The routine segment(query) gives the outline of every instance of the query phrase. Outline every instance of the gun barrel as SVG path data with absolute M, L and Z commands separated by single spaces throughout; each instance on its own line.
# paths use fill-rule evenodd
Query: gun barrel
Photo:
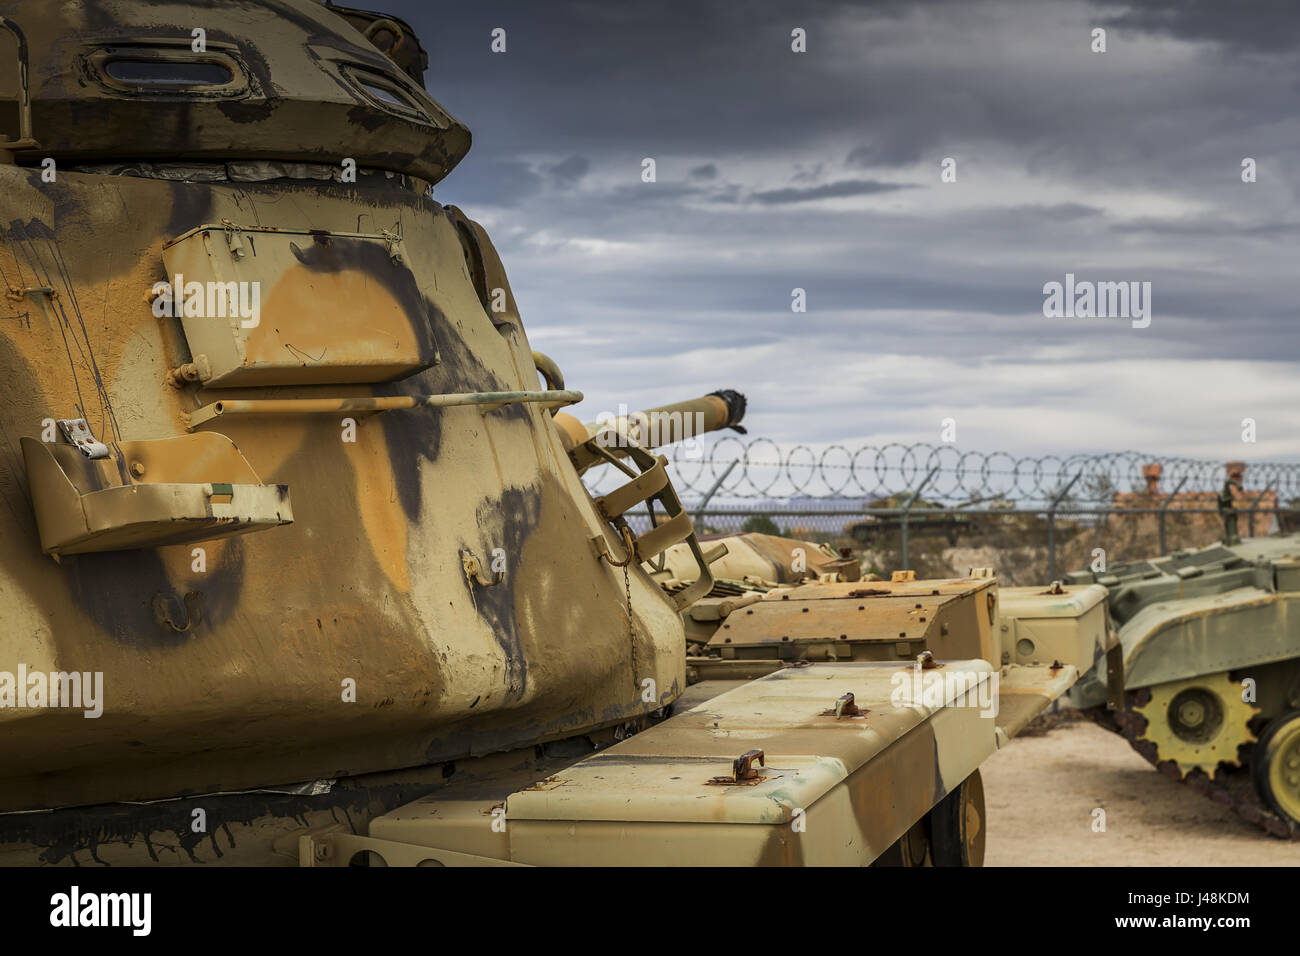
M 742 394 L 733 390 L 720 390 L 704 396 L 641 411 L 622 414 L 585 424 L 564 413 L 557 413 L 554 418 L 566 449 L 580 472 L 605 459 L 586 445 L 594 438 L 605 451 L 616 457 L 623 457 L 629 441 L 645 448 L 657 448 L 725 428 L 745 431 L 739 424 L 745 413 L 746 401 Z

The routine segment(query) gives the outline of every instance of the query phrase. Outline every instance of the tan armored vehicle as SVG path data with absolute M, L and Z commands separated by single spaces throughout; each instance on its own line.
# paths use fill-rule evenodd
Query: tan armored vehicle
M 857 582 L 831 555 L 815 561 L 817 581 L 791 588 L 760 567 L 751 605 L 692 616 L 717 598 L 708 559 L 723 560 L 719 544 L 700 545 L 654 446 L 737 423 L 740 397 L 728 391 L 592 428 L 557 410 L 580 401 L 553 363 L 531 349 L 502 265 L 485 230 L 431 191 L 469 149 L 469 132 L 423 91 L 424 50 L 407 25 L 388 16 L 303 1 L 11 3 L 1 6 L 0 276 L 8 294 L 0 347 L 0 863 L 759 864 L 980 861 L 983 827 L 977 768 L 1001 739 L 1092 664 L 1107 629 L 1058 595 L 1027 602 L 1052 625 L 1023 662 L 1007 641 L 996 580 Z M 689 695 L 686 611 L 692 623 L 696 678 L 743 664 L 751 674 Z M 623 471 L 623 485 L 593 498 L 580 476 L 592 466 Z

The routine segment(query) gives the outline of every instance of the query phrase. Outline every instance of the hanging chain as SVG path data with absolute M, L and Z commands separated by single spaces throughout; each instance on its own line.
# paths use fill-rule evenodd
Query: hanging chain
M 635 650 L 635 633 L 632 616 L 632 608 L 629 567 L 625 565 L 623 569 L 623 574 L 625 585 L 625 593 L 629 631 L 629 638 L 632 644 L 633 649 Z
M 639 688 L 639 683 L 637 679 L 636 658 L 637 644 L 633 616 L 630 576 L 631 557 L 636 552 L 630 534 L 625 530 L 625 542 L 628 546 L 629 558 L 622 566 L 625 588 L 625 596 L 627 612 L 629 642 L 634 686 Z

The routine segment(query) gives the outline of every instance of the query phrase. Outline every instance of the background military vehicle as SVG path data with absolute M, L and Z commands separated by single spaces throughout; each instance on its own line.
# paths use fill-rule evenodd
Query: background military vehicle
M 119 863 L 871 863 L 922 825 L 934 846 L 907 861 L 979 862 L 978 764 L 998 745 L 997 725 L 962 699 L 1000 676 L 995 581 L 907 582 L 874 589 L 870 614 L 855 582 L 829 582 L 756 605 L 775 618 L 795 607 L 812 612 L 789 628 L 820 651 L 688 707 L 685 611 L 714 588 L 708 558 L 673 490 L 665 459 L 646 448 L 738 422 L 744 402 L 725 391 L 614 424 L 587 426 L 557 410 L 580 400 L 551 361 L 531 349 L 501 262 L 485 230 L 431 191 L 468 150 L 469 132 L 422 89 L 423 47 L 400 19 L 300 0 L 9 2 L 0 21 L 0 86 L 7 100 L 0 146 L 0 272 L 9 300 L 0 340 L 0 765 L 0 863 Z M 1045 702 L 1074 677 L 1065 647 L 1061 660 L 1002 690 Z M 689 556 L 694 576 L 666 589 L 642 567 L 675 544 Z M 625 484 L 593 498 L 580 475 L 597 464 L 624 471 Z M 892 694 L 927 652 L 925 687 L 900 705 Z M 846 656 L 822 646 L 839 617 L 848 647 Z
M 919 499 L 913 503 L 906 516 L 908 524 L 915 536 L 942 534 L 950 547 L 955 546 L 961 535 L 970 533 L 974 525 L 969 515 L 958 513 L 939 504 Z M 882 541 L 898 535 L 903 521 L 903 515 L 872 514 L 859 521 L 852 522 L 845 527 L 844 533 L 863 548 L 878 547 Z M 871 508 L 900 509 L 908 505 L 908 494 L 901 494 L 869 503 Z
M 1068 583 L 1098 583 L 1108 588 L 1110 612 L 1120 630 L 1129 706 L 1117 712 L 1096 711 L 1104 724 L 1124 734 L 1138 752 L 1168 775 L 1235 807 L 1242 816 L 1282 837 L 1300 834 L 1300 612 L 1300 536 L 1287 535 L 1178 551 L 1163 557 L 1067 575 Z M 1100 670 L 1084 675 L 1070 696 L 1079 707 L 1097 706 L 1105 698 L 1105 676 Z

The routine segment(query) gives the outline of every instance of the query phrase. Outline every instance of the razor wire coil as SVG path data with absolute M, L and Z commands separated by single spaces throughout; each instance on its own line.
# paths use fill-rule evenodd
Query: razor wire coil
M 1131 451 L 1070 455 L 1017 456 L 1004 452 L 963 451 L 949 445 L 891 443 L 853 448 L 838 442 L 819 449 L 806 444 L 782 445 L 770 439 L 726 436 L 712 443 L 682 443 L 662 450 L 670 462 L 673 481 L 684 503 L 700 502 L 720 480 L 711 504 L 779 504 L 793 511 L 835 505 L 859 505 L 904 500 L 920 489 L 916 504 L 943 507 L 1046 507 L 1057 501 L 1061 511 L 1131 500 L 1134 505 L 1159 507 L 1177 487 L 1171 510 L 1192 504 L 1211 507 L 1226 478 L 1224 461 L 1151 455 Z M 1245 471 L 1245 498 L 1271 490 L 1279 504 L 1300 497 L 1300 463 L 1248 462 Z M 623 480 L 606 467 L 587 480 L 594 492 L 604 492 Z M 1157 491 L 1149 493 L 1143 465 L 1160 465 Z

